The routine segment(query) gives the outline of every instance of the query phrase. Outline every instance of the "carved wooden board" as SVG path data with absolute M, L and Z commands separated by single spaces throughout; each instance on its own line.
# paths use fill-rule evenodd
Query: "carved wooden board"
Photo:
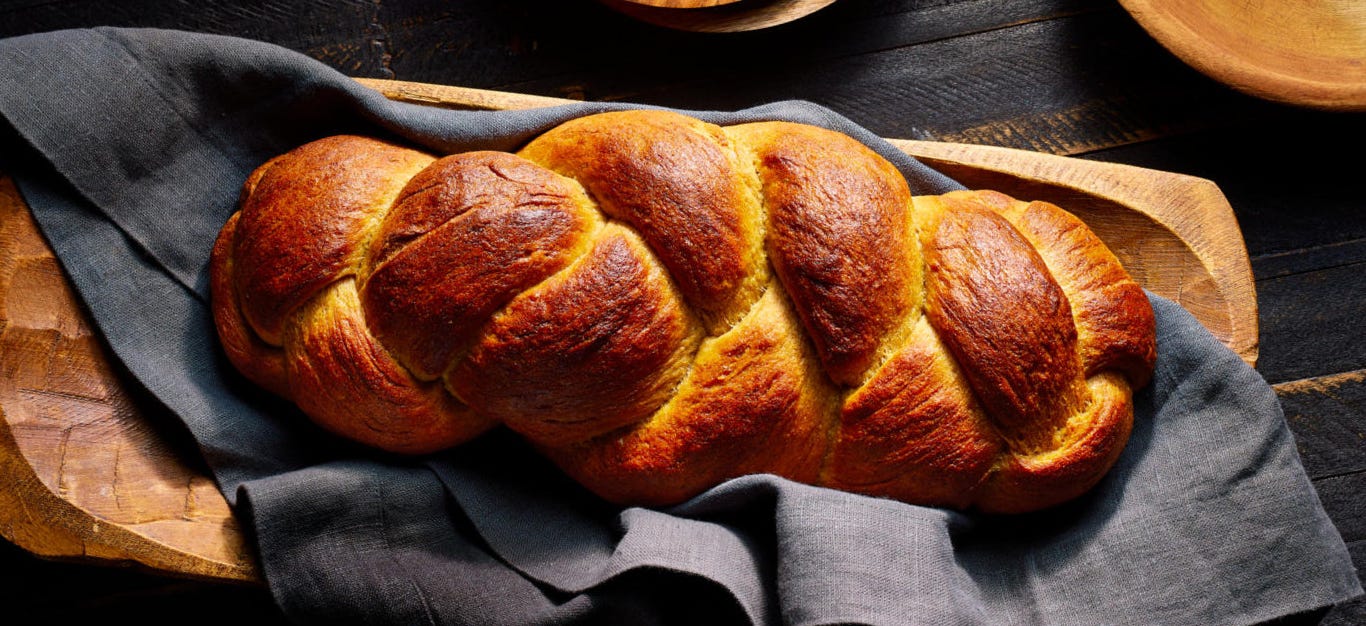
M 0 418 L 0 535 L 31 552 L 48 557 L 133 563 L 178 576 L 254 582 L 260 578 L 244 534 L 194 451 L 167 416 L 141 413 L 37 228 L 11 180 L 0 177 Z M 894 140 L 894 144 L 973 188 L 994 188 L 1021 198 L 1050 200 L 1079 215 L 1109 244 L 1136 279 L 1146 287 L 1185 306 L 1222 341 L 1252 364 L 1257 356 L 1257 312 L 1250 264 L 1234 214 L 1218 188 L 1210 181 L 1166 172 L 993 147 Z M 561 100 L 488 91 L 388 81 L 362 80 L 392 99 L 458 108 L 509 109 L 561 104 Z

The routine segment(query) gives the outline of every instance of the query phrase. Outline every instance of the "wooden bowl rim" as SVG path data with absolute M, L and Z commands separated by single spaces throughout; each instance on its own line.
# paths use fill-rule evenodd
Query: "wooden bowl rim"
M 1284 34 L 1284 24 L 1267 20 L 1264 29 L 1251 31 L 1228 24 L 1214 24 L 1199 15 L 1220 3 L 1237 3 L 1239 10 L 1252 12 L 1267 4 L 1234 0 L 1209 0 L 1203 3 L 1184 0 L 1119 0 L 1119 4 L 1159 43 L 1184 62 L 1204 74 L 1246 94 L 1287 104 L 1334 111 L 1366 111 L 1366 37 L 1360 47 L 1362 54 L 1344 54 L 1336 50 L 1314 45 L 1317 41 L 1334 38 L 1295 38 L 1296 49 L 1291 53 L 1287 47 L 1269 46 L 1265 35 Z M 1295 5 L 1308 10 L 1332 10 L 1331 4 L 1308 2 Z M 1366 8 L 1362 8 L 1353 24 L 1366 33 Z M 1277 56 L 1292 57 L 1298 63 Z M 1249 55 L 1248 50 L 1261 51 Z
M 656 26 L 682 31 L 702 33 L 737 33 L 759 30 L 781 25 L 800 19 L 833 4 L 838 0 L 745 0 L 738 2 L 728 2 L 711 6 L 686 9 L 660 7 L 649 0 L 598 0 L 604 5 L 633 19 Z
M 654 7 L 672 9 L 688 9 L 707 8 L 732 4 L 747 0 L 621 0 L 627 2 Z

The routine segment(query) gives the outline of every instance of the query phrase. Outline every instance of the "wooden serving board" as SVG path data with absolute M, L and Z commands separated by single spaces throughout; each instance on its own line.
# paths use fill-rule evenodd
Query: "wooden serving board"
M 171 417 L 140 410 L 134 387 L 125 383 L 10 179 L 0 178 L 0 424 L 0 535 L 40 556 L 133 564 L 176 575 L 230 581 L 259 581 L 259 573 L 242 530 L 199 459 L 193 445 Z M 1250 364 L 1257 357 L 1257 314 L 1251 269 L 1239 227 L 1221 191 L 1210 181 L 1172 173 L 1001 148 L 893 139 L 893 144 L 973 188 L 993 188 L 1021 198 L 1051 200 L 1083 218 L 1111 247 L 1142 285 L 1181 304 Z M 394 100 L 467 109 L 512 109 L 556 105 L 568 101 L 490 91 L 389 81 L 361 80 Z

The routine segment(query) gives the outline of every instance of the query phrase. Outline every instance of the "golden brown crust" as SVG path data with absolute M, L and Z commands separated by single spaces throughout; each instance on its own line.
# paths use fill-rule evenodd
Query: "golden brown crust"
M 976 401 L 958 366 L 949 356 L 926 317 L 921 319 L 908 343 L 865 384 L 845 401 L 840 418 L 841 430 L 833 451 L 828 483 L 833 487 L 917 503 L 963 508 L 972 503 L 978 486 L 984 482 L 1006 446 Z
M 245 181 L 240 212 L 225 223 L 210 260 L 213 312 L 227 356 L 249 379 L 296 402 L 315 422 L 342 436 L 399 453 L 424 453 L 465 442 L 499 423 L 520 433 L 586 487 L 615 503 L 654 505 L 676 504 L 732 477 L 754 472 L 919 504 L 1012 513 L 1033 510 L 1076 498 L 1102 478 L 1122 452 L 1132 426 L 1132 393 L 1150 378 L 1155 356 L 1153 317 L 1144 292 L 1081 221 L 1054 205 L 983 190 L 913 198 L 899 172 L 864 145 L 829 130 L 778 121 L 719 128 L 675 112 L 630 111 L 579 118 L 541 135 L 519 153 L 473 152 L 439 158 L 370 139 L 339 136 L 318 141 L 267 162 Z
M 636 235 L 619 226 L 609 226 L 584 258 L 536 289 L 517 297 L 488 325 L 467 358 L 454 367 L 446 379 L 452 392 L 482 413 L 497 418 L 540 445 L 561 445 L 576 442 L 643 419 L 663 405 L 685 372 L 702 333 L 663 270 Z
M 1131 387 L 1116 373 L 1104 373 L 1091 378 L 1088 383 L 1091 399 L 1085 411 L 1069 419 L 1069 427 L 1060 437 L 1055 449 L 1034 454 L 1011 454 L 1000 456 L 1000 463 L 988 483 L 982 487 L 977 499 L 977 507 L 988 512 L 1013 513 L 1033 511 L 1068 501 L 1088 491 L 1102 478 L 1119 457 L 1132 429 L 1133 412 Z
M 1109 368 L 1122 371 L 1135 388 L 1146 384 L 1155 364 L 1156 352 L 1154 341 L 1155 321 L 1152 310 L 1141 287 L 1129 277 L 1115 256 L 1083 222 L 1055 205 L 1044 202 L 1022 202 L 996 192 L 955 192 L 959 195 L 971 194 L 1005 216 L 1035 247 L 1053 275 L 1069 296 L 1078 333 L 1082 360 L 1088 376 Z
M 235 272 L 242 313 L 256 333 L 269 343 L 279 345 L 286 319 L 301 305 L 341 275 L 352 273 L 370 234 L 371 222 L 392 200 L 408 179 L 433 159 L 419 152 L 362 137 L 338 136 L 315 141 L 269 163 L 263 171 L 247 180 L 253 189 L 243 203 L 235 235 Z
M 376 251 L 362 294 L 366 317 L 373 332 L 414 373 L 425 380 L 438 379 L 473 340 L 483 324 L 516 295 L 556 273 L 588 249 L 590 233 L 598 228 L 597 216 L 580 188 L 567 180 L 507 153 L 478 152 L 446 157 L 424 170 L 406 187 L 382 225 L 372 248 Z
M 1049 273 L 1038 253 L 1003 217 L 960 196 L 943 196 L 917 202 L 917 217 L 922 219 L 921 239 L 927 267 L 925 312 L 951 353 L 961 365 L 969 384 L 984 408 L 1019 450 L 1047 449 L 1052 443 L 1054 430 L 1085 402 L 1080 364 L 1076 349 L 1076 334 L 1067 297 Z
M 389 354 L 366 329 L 353 278 L 347 278 L 328 287 L 308 304 L 285 333 L 286 366 L 295 403 L 318 424 L 338 434 L 394 452 L 417 454 L 436 451 L 469 439 L 493 426 L 493 420 L 469 410 L 435 383 L 420 383 Z
M 829 375 L 843 385 L 856 385 L 874 364 L 892 332 L 906 324 L 919 300 L 919 259 L 914 246 L 906 245 L 912 237 L 909 187 L 892 166 L 861 143 L 827 129 L 781 122 L 739 125 L 728 132 L 753 148 L 769 219 L 768 245 L 774 270 L 792 299 Z
M 222 229 L 212 251 L 210 265 L 212 313 L 225 354 L 237 370 L 253 382 L 276 394 L 287 398 L 291 396 L 284 361 L 283 351 L 278 347 L 267 344 L 249 327 L 240 310 L 235 278 L 235 263 L 232 252 L 236 226 L 241 214 L 235 212 Z
M 701 346 L 693 368 L 669 403 L 642 424 L 570 447 L 545 449 L 547 453 L 580 482 L 611 501 L 655 505 L 675 504 L 731 477 L 754 472 L 767 472 L 815 484 L 827 445 L 825 439 L 833 415 L 828 400 L 833 392 L 799 335 L 797 321 L 776 291 L 768 293 L 748 316 L 727 333 Z
M 750 186 L 748 164 L 742 164 L 721 128 L 675 113 L 660 111 L 624 111 L 577 118 L 543 134 L 520 151 L 520 155 L 582 183 L 606 215 L 636 229 L 677 283 L 682 293 L 713 330 L 723 329 L 738 320 L 761 294 L 763 281 L 762 236 L 758 203 Z

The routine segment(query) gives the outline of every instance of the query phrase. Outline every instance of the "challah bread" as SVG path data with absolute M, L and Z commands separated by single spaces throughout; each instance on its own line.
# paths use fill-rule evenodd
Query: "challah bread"
M 1051 506 L 1086 492 L 1107 472 L 1127 442 L 1132 420 L 1131 392 L 1147 383 L 1155 359 L 1154 317 L 1142 290 L 1084 223 L 1054 205 L 979 190 L 913 198 L 901 173 L 869 148 L 835 131 L 780 121 L 719 127 L 672 111 L 623 111 L 577 118 L 536 137 L 517 154 L 483 151 L 439 157 L 369 138 L 339 135 L 310 143 L 263 164 L 244 184 L 240 207 L 220 232 L 211 261 L 213 313 L 226 354 L 249 379 L 294 402 L 319 425 L 342 436 L 392 452 L 425 453 L 455 446 L 501 424 L 520 434 L 588 489 L 617 504 L 662 505 L 680 502 L 731 477 L 755 472 L 918 504 L 1016 513 Z

